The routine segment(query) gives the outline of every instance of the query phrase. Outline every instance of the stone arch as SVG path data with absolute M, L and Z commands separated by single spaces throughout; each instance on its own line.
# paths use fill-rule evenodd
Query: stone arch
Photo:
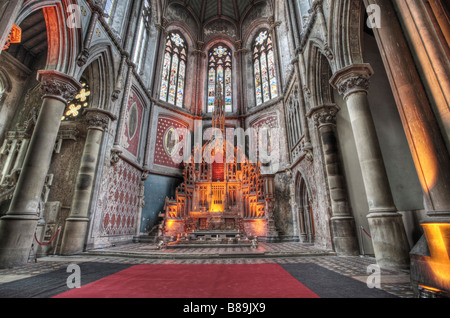
M 308 86 L 311 91 L 310 98 L 310 106 L 313 107 L 330 104 L 334 103 L 334 98 L 333 89 L 329 83 L 334 71 L 334 61 L 329 59 L 320 42 L 310 42 L 308 55 L 309 59 L 307 73 L 307 80 Z
M 78 0 L 60 0 L 56 1 L 29 1 L 20 11 L 15 24 L 20 24 L 28 16 L 35 11 L 42 9 L 44 13 L 47 30 L 48 45 L 46 69 L 50 70 L 54 70 L 64 74 L 72 74 L 77 67 L 76 62 L 78 54 L 81 50 L 82 40 L 82 28 L 67 28 L 66 23 L 68 14 L 68 5 L 78 5 Z
M 312 205 L 312 198 L 310 188 L 302 174 L 298 172 L 295 179 L 295 201 L 297 208 L 298 217 L 301 242 L 306 243 L 314 243 L 315 231 L 313 214 Z
M 166 38 L 169 33 L 174 32 L 178 32 L 186 42 L 187 50 L 187 57 L 186 76 L 194 74 L 194 78 L 191 80 L 186 79 L 184 91 L 184 105 L 187 110 L 193 110 L 196 102 L 196 89 L 195 85 L 197 81 L 196 74 L 196 57 L 193 53 L 197 48 L 197 43 L 194 35 L 190 29 L 183 23 L 179 22 L 172 22 L 167 27 L 162 34 L 161 41 L 162 41 L 157 56 L 155 80 L 154 83 L 156 92 L 155 97 L 159 102 L 160 96 L 160 92 L 161 82 L 164 65 L 164 60 L 166 45 Z
M 365 8 L 363 2 L 359 0 L 335 0 L 330 9 L 329 38 L 329 43 L 333 49 L 336 62 L 336 71 L 350 65 L 363 63 L 362 40 L 363 33 L 364 13 Z
M 245 92 L 244 97 L 244 103 L 248 108 L 252 107 L 256 107 L 256 96 L 253 63 L 253 42 L 260 31 L 266 30 L 270 31 L 271 28 L 267 18 L 260 18 L 257 20 L 253 21 L 245 32 L 243 36 L 242 48 L 246 51 L 242 59 L 242 73 L 243 87 Z M 275 62 L 277 73 L 277 81 L 280 88 L 280 70 L 278 46 L 274 41 Z
M 198 34 L 200 30 L 200 26 L 201 24 L 196 14 L 193 13 L 190 7 L 185 7 L 181 1 L 174 1 L 166 6 L 164 14 L 165 19 L 169 22 L 169 25 L 173 23 L 178 23 L 182 24 L 187 28 L 191 30 L 194 34 Z
M 115 110 L 113 107 L 112 98 L 112 94 L 115 88 L 116 72 L 111 50 L 112 47 L 99 44 L 94 46 L 90 50 L 90 56 L 84 67 L 80 69 L 75 76 L 76 79 L 80 79 L 83 75 L 88 80 L 92 89 L 96 93 L 91 96 L 91 107 L 105 110 L 115 114 Z
M 274 8 L 271 2 L 272 1 L 262 0 L 257 0 L 255 1 L 254 1 L 253 5 L 248 7 L 247 8 L 243 13 L 240 18 L 240 24 L 243 29 L 246 27 L 246 20 L 250 20 L 250 25 L 261 18 L 267 20 L 268 17 L 274 15 Z M 264 17 L 265 16 L 259 15 L 258 17 L 258 13 L 264 14 L 263 10 L 265 10 L 268 15 Z M 261 9 L 261 11 L 257 13 L 258 9 Z M 255 16 L 251 16 L 254 12 Z
M 200 104 L 203 105 L 202 113 L 207 113 L 208 72 L 208 67 L 209 63 L 208 54 L 211 49 L 217 44 L 222 43 L 226 45 L 232 52 L 232 66 L 232 99 L 233 113 L 238 112 L 240 91 L 238 84 L 238 80 L 241 74 L 241 70 L 239 69 L 239 65 L 235 55 L 236 49 L 235 43 L 232 38 L 228 37 L 224 35 L 219 35 L 212 38 L 205 44 L 204 48 L 205 58 L 202 59 L 201 63 L 201 67 L 199 73 L 199 78 L 201 85 L 202 89 L 199 93 L 199 97 L 203 103 Z

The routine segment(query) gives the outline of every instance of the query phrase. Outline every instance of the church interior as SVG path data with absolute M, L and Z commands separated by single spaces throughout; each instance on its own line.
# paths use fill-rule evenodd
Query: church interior
M 348 297 L 389 297 L 393 294 L 365 286 L 372 268 L 379 268 L 383 284 L 398 273 L 409 298 L 450 298 L 450 6 L 446 0 L 66 0 L 0 0 L 0 270 L 0 298 L 13 295 L 23 279 L 50 279 L 51 268 L 64 271 L 70 261 L 92 258 L 101 263 L 113 258 L 125 261 L 90 265 L 94 284 L 112 276 L 120 287 L 128 271 L 141 271 L 149 275 L 179 277 L 187 293 L 170 295 L 182 298 L 195 295 L 196 277 L 214 285 L 217 270 L 231 281 L 238 280 L 243 284 L 204 297 L 315 297 L 338 296 L 320 285 L 322 280 L 343 284 L 330 264 L 357 264 L 349 275 L 361 279 Z M 17 271 L 38 266 L 42 276 L 20 276 Z M 96 297 L 95 291 L 81 289 L 81 297 Z M 158 281 L 155 277 L 150 295 L 158 296 Z M 75 289 L 64 294 L 61 288 L 58 295 L 77 296 Z M 120 297 L 119 291 L 111 291 L 110 297 Z M 235 270 L 219 267 L 234 264 Z M 16 296 L 34 297 L 31 292 Z

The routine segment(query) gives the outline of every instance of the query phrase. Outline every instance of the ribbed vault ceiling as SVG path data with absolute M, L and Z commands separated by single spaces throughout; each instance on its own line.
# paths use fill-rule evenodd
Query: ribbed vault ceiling
M 169 0 L 169 4 L 175 2 L 181 4 L 190 10 L 194 14 L 195 14 L 199 21 L 203 23 L 215 17 L 219 16 L 224 16 L 229 18 L 235 21 L 239 21 L 248 8 L 253 6 L 260 1 L 256 0 L 183 0 Z

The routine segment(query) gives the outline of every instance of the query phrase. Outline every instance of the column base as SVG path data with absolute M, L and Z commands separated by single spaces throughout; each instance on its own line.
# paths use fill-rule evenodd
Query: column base
M 355 230 L 354 218 L 350 217 L 331 217 L 331 224 L 333 236 L 333 240 L 335 252 L 339 255 L 346 256 L 355 256 L 359 255 L 359 251 L 357 238 Z
M 35 233 L 39 218 L 34 215 L 6 215 L 0 219 L 0 268 L 11 268 L 27 264 L 34 238 Z
M 408 269 L 410 265 L 409 255 L 410 247 L 407 238 L 402 218 L 402 215 L 396 212 L 381 212 L 379 213 L 371 213 L 367 216 L 372 237 L 372 241 L 376 260 L 379 266 L 383 267 L 399 269 Z
M 84 252 L 86 240 L 86 236 L 88 231 L 89 223 L 90 220 L 87 218 L 68 218 L 66 221 L 62 243 L 61 250 L 61 255 L 66 256 L 75 255 Z

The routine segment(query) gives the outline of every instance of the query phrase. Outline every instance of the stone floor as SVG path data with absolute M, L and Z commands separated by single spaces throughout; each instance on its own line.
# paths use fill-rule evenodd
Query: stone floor
M 273 244 L 259 243 L 258 249 L 244 248 L 204 248 L 170 249 L 158 250 L 156 244 L 139 243 L 89 251 L 80 255 L 68 257 L 52 256 L 38 259 L 34 262 L 12 269 L 6 269 L 0 270 L 0 284 L 15 281 L 65 268 L 70 264 L 78 264 L 88 262 L 97 262 L 129 264 L 250 264 L 273 263 L 281 264 L 296 263 L 313 263 L 343 275 L 366 283 L 369 275 L 368 267 L 376 263 L 375 259 L 369 256 L 351 257 L 344 257 L 336 256 L 333 252 L 318 249 L 313 246 L 296 243 L 279 243 Z M 381 289 L 402 298 L 414 298 L 413 292 L 411 288 L 409 272 L 401 270 L 381 269 Z

